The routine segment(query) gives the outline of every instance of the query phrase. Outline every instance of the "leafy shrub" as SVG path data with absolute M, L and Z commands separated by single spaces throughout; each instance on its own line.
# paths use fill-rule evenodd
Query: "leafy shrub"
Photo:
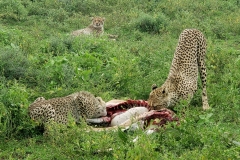
M 1 133 L 4 137 L 19 136 L 19 138 L 31 135 L 33 131 L 34 125 L 30 120 L 26 107 L 28 104 L 28 98 L 29 94 L 25 87 L 26 86 L 20 85 L 14 81 L 10 84 L 7 84 L 10 86 L 1 86 L 1 98 L 0 96 L 1 101 L 0 105 L 2 109 L 2 111 L 0 115 L 1 119 L 1 129 L 3 129 Z
M 136 23 L 135 26 L 135 28 L 143 32 L 158 32 L 158 27 L 155 20 L 152 16 L 145 14 L 139 16 L 141 17 L 137 19 L 135 23 Z
M 52 53 L 54 56 L 61 55 L 67 52 L 69 47 L 68 47 L 64 44 L 64 40 L 62 38 L 58 37 L 54 37 L 50 38 L 50 39 L 47 45 L 49 45 L 45 47 L 45 52 Z M 72 43 L 68 43 L 68 46 L 72 45 L 70 44 Z
M 48 11 L 49 18 L 50 16 L 52 20 L 52 21 L 57 22 L 61 22 L 59 23 L 66 21 L 64 20 L 68 18 L 68 13 L 62 8 L 58 8 L 60 9 L 52 9 Z
M 6 45 L 10 45 L 11 43 L 12 38 L 11 34 L 7 31 L 1 28 L 0 33 L 0 43 L 5 46 Z
M 7 1 L 1 1 L 0 4 L 1 18 L 5 19 L 6 20 L 16 20 L 18 21 L 26 19 L 27 13 L 27 11 L 20 1 L 16 0 L 9 0 Z
M 227 27 L 222 24 L 217 23 L 213 25 L 212 28 L 212 32 L 216 37 L 218 39 L 227 39 L 229 34 L 227 31 Z
M 23 78 L 27 75 L 28 71 L 29 66 L 30 68 L 30 63 L 26 57 L 22 52 L 17 49 L 1 49 L 0 52 L 0 62 L 1 60 L 0 68 L 1 76 L 3 76 L 9 79 L 20 79 L 21 77 Z M 14 46 L 16 45 L 12 44 L 13 47 L 16 47 Z
M 75 81 L 74 80 L 75 75 L 74 73 L 74 69 L 70 63 L 70 58 L 69 60 L 67 56 L 60 56 L 50 60 L 48 64 L 47 62 L 42 68 L 38 77 L 39 86 L 40 85 L 44 84 L 43 86 L 45 86 L 45 83 L 42 82 L 45 82 L 51 86 L 62 85 L 71 86 L 73 85 Z
M 46 16 L 48 15 L 48 11 L 44 6 L 43 4 L 39 2 L 39 3 L 32 2 L 28 7 L 28 15 L 31 16 L 33 15 Z
M 134 23 L 135 28 L 142 32 L 155 33 L 160 33 L 161 30 L 165 28 L 164 27 L 168 24 L 168 18 L 163 14 L 158 14 L 156 18 L 148 14 L 142 13 L 139 17 Z

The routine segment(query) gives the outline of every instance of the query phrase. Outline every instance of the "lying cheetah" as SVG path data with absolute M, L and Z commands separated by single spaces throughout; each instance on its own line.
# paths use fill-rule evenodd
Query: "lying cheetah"
M 206 87 L 206 68 L 205 63 L 206 45 L 206 41 L 203 34 L 199 30 L 193 29 L 186 29 L 180 34 L 178 45 L 176 49 L 168 77 L 164 84 L 160 88 L 155 85 L 152 86 L 152 90 L 149 97 L 148 102 L 152 109 L 170 108 L 174 107 L 177 102 L 182 99 L 192 98 L 194 93 L 197 89 L 198 71 L 199 70 L 201 78 L 202 84 L 202 101 L 204 110 L 209 109 Z
M 96 118 L 101 116 L 105 116 L 107 115 L 105 102 L 99 97 L 94 97 L 91 93 L 84 91 L 80 91 L 82 92 L 77 92 L 67 96 L 63 97 L 46 100 L 42 97 L 37 98 L 29 107 L 29 111 L 30 117 L 34 120 L 41 121 L 39 122 L 46 123 L 52 120 L 58 123 L 67 124 L 68 114 L 71 114 L 75 119 L 78 123 L 81 117 L 86 118 Z
M 93 17 L 91 18 L 92 22 L 87 28 L 86 28 L 74 31 L 71 33 L 73 36 L 86 35 L 92 35 L 90 34 L 98 36 L 102 34 L 103 34 L 104 30 L 104 24 L 105 18 L 97 17 Z

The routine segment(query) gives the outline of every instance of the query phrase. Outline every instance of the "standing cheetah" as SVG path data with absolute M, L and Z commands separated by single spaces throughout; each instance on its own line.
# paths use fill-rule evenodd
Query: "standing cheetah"
M 203 109 L 205 110 L 210 108 L 208 102 L 206 87 L 206 68 L 205 63 L 206 45 L 206 41 L 203 34 L 199 30 L 195 29 L 186 29 L 180 34 L 178 45 L 176 49 L 168 77 L 164 84 L 160 88 L 155 85 L 152 86 L 152 90 L 149 96 L 148 102 L 152 109 L 170 108 L 174 107 L 179 100 L 182 99 L 192 98 L 197 88 L 198 72 L 199 70 L 202 83 L 202 97 Z

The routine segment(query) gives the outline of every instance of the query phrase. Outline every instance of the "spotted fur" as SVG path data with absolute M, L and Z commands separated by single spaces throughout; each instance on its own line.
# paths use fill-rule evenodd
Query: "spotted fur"
M 67 123 L 68 115 L 71 114 L 75 119 L 78 122 L 81 117 L 86 118 L 96 118 L 101 116 L 105 116 L 107 115 L 105 102 L 99 97 L 94 97 L 91 93 L 84 91 L 80 91 L 82 92 L 77 92 L 70 95 L 64 97 L 54 98 L 48 100 L 44 100 L 46 99 L 42 97 L 37 98 L 29 107 L 29 111 L 30 117 L 34 120 L 46 123 L 50 121 L 54 121 L 58 123 L 66 124 Z
M 202 83 L 202 97 L 203 109 L 209 109 L 206 87 L 206 67 L 205 63 L 206 45 L 206 41 L 203 34 L 199 30 L 195 29 L 186 29 L 180 34 L 178 45 L 176 49 L 168 77 L 164 84 L 160 88 L 155 85 L 152 86 L 152 90 L 149 96 L 148 102 L 152 109 L 171 108 L 175 106 L 177 102 L 178 103 L 180 99 L 185 99 L 192 98 L 197 89 L 198 71 L 200 72 L 200 76 Z
M 99 17 L 93 17 L 91 18 L 92 22 L 89 26 L 83 29 L 78 30 L 74 31 L 71 33 L 73 36 L 86 35 L 94 35 L 98 36 L 102 34 L 103 34 L 104 30 L 104 24 L 105 18 Z

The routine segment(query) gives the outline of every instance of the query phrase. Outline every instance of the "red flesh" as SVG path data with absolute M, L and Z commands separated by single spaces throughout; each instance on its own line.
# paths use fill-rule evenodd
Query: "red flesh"
M 126 111 L 131 108 L 136 107 L 144 107 L 148 108 L 149 111 L 150 109 L 150 108 L 147 101 L 141 100 L 127 100 L 125 101 L 121 101 L 114 103 L 115 102 L 107 104 L 107 115 L 106 117 L 102 117 L 104 121 L 104 123 L 106 123 L 110 124 L 112 119 L 116 116 Z M 160 109 L 162 110 L 157 110 L 149 112 L 141 119 L 144 120 L 146 128 L 150 124 L 151 120 L 153 120 L 152 123 L 154 125 L 160 126 L 161 127 L 168 122 L 175 121 L 179 121 L 179 119 L 175 117 L 174 116 L 174 112 L 168 109 Z M 154 120 L 156 119 L 160 119 L 158 121 Z M 117 99 L 116 101 L 118 101 Z

